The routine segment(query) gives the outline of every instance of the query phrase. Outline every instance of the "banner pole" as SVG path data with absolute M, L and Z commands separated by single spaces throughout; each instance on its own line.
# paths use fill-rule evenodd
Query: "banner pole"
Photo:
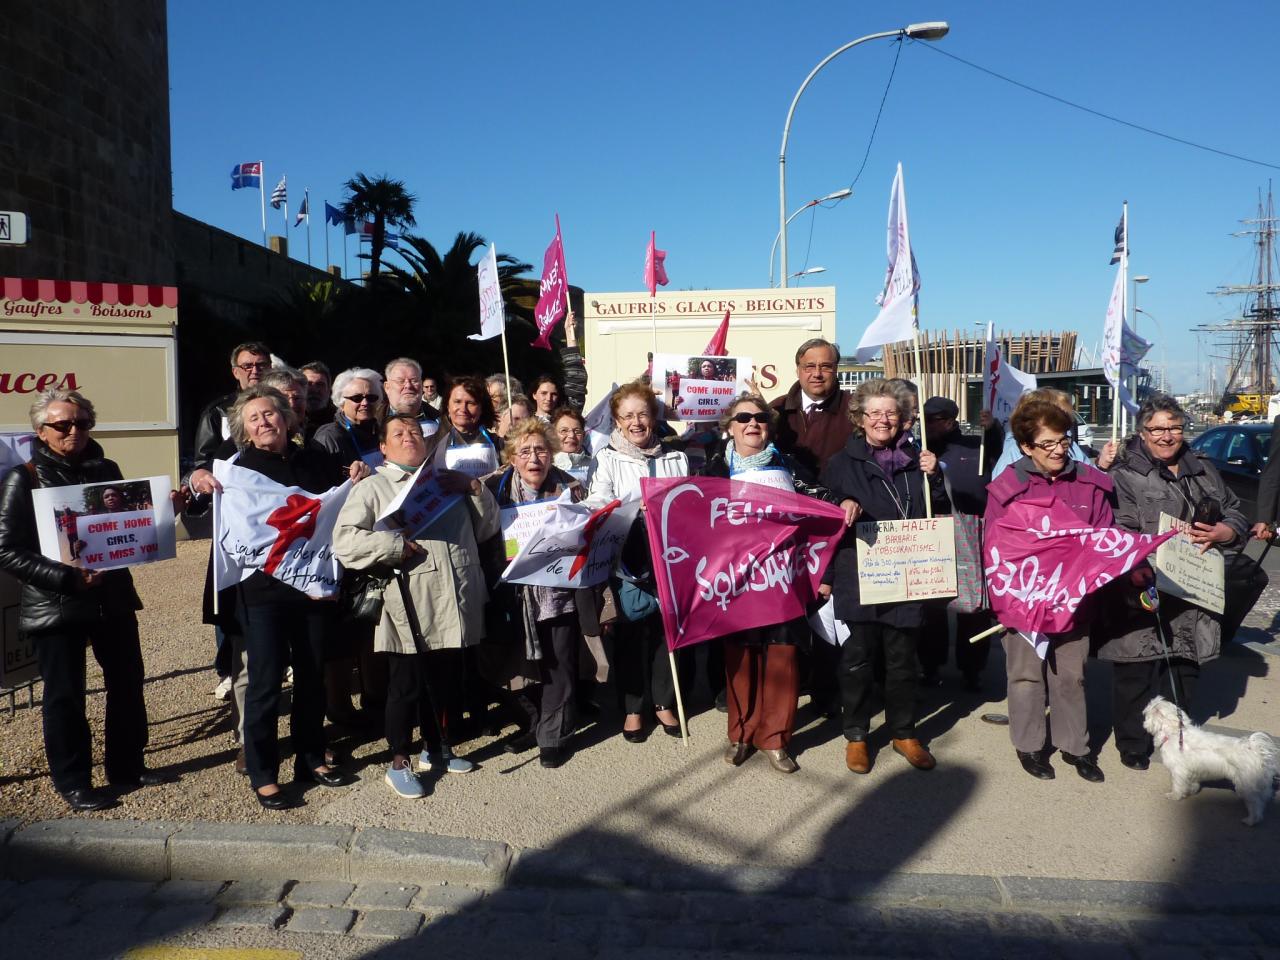
M 689 744 L 689 740 L 687 724 L 682 698 L 674 651 L 669 648 L 669 661 L 675 693 L 678 717 L 681 729 L 682 740 L 686 748 Z
M 917 376 L 922 387 L 924 382 L 923 369 L 921 365 L 920 336 L 917 322 L 913 339 L 915 363 Z M 922 453 L 928 451 L 925 427 L 922 415 L 923 409 L 923 404 L 919 404 L 916 412 L 920 443 Z M 932 520 L 933 514 L 929 477 L 925 476 L 922 484 L 927 518 Z
M 505 317 L 505 311 L 504 309 L 501 333 L 501 338 L 506 386 L 507 401 L 509 410 L 512 399 L 511 382 L 507 345 Z
M 997 623 L 996 625 L 969 638 L 969 643 L 974 643 L 993 635 L 1005 629 L 1001 624 Z
M 326 199 L 325 204 L 324 234 L 325 244 L 325 271 L 328 272 L 331 264 L 329 229 L 330 225 L 328 217 L 328 205 Z
M 264 249 L 268 248 L 266 216 L 265 211 L 265 163 L 259 162 L 259 175 L 261 222 L 263 234 L 263 241 Z

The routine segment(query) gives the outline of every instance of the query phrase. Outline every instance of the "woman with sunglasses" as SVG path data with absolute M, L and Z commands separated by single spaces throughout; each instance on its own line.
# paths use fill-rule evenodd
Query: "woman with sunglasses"
M 1089 652 L 1088 624 L 1092 614 L 1092 597 L 1084 598 L 1073 621 L 1080 626 L 1064 633 L 1047 635 L 1048 649 L 1042 660 L 1032 643 L 1017 631 L 1007 631 L 1002 638 L 1006 655 L 1010 735 L 1019 761 L 1028 774 L 1039 779 L 1054 779 L 1055 773 L 1048 761 L 1046 706 L 1052 711 L 1051 737 L 1063 760 L 1088 782 L 1103 782 L 1104 776 L 1089 750 L 1083 668 Z M 988 537 L 1012 504 L 1020 500 L 1055 501 L 1069 508 L 1085 527 L 1113 527 L 1113 482 L 1100 470 L 1071 456 L 1074 417 L 1053 400 L 1023 397 L 1012 414 L 1008 425 L 1023 455 L 989 485 L 985 523 Z
M 313 438 L 316 444 L 336 455 L 343 464 L 362 459 L 374 469 L 383 461 L 378 442 L 379 422 L 384 395 L 381 375 L 372 369 L 353 367 L 338 374 L 333 383 L 331 394 L 335 409 L 334 421 L 319 428 Z
M 763 752 L 774 769 L 787 775 L 799 769 L 788 751 L 795 718 L 799 688 L 799 648 L 809 643 L 810 631 L 804 616 L 788 622 L 739 632 L 723 637 L 723 655 L 727 687 L 728 741 L 723 757 L 728 764 L 739 767 L 755 749 Z M 772 442 L 776 413 L 759 394 L 743 393 L 736 398 L 721 420 L 721 429 L 729 435 L 728 445 L 709 460 L 700 475 L 726 478 L 774 487 L 836 503 L 834 496 L 817 484 L 812 472 L 776 450 Z M 851 515 L 854 502 L 847 501 L 846 509 Z
M 869 773 L 873 760 L 867 740 L 870 732 L 875 663 L 883 661 L 885 722 L 895 751 L 916 769 L 930 770 L 936 762 L 917 737 L 914 714 L 918 680 L 917 643 L 925 612 L 921 601 L 869 604 L 861 603 L 856 565 L 856 538 L 848 533 L 825 577 L 833 592 L 835 616 L 846 622 L 851 633 L 841 648 L 839 672 L 847 768 L 854 773 Z M 915 417 L 914 395 L 903 386 L 878 378 L 859 383 L 848 405 L 853 434 L 843 449 L 829 459 L 820 480 L 842 504 L 853 500 L 848 522 L 918 519 L 926 518 L 925 483 L 929 483 L 934 513 L 946 513 L 948 508 L 935 454 L 918 449 L 904 426 Z
M 636 520 L 621 559 L 621 575 L 613 584 L 622 614 L 615 624 L 615 663 L 618 687 L 626 713 L 622 737 L 633 744 L 646 740 L 645 714 L 650 708 L 667 735 L 680 737 L 680 724 L 673 710 L 676 705 L 674 682 L 670 671 L 643 519 Z M 589 480 L 590 500 L 604 504 L 616 499 L 639 498 L 641 477 L 676 477 L 689 475 L 689 462 L 684 452 L 672 449 L 658 439 L 659 411 L 657 399 L 648 383 L 637 381 L 621 385 L 609 400 L 614 425 L 609 444 L 596 454 Z M 688 649 L 677 652 L 677 663 L 688 663 Z
M 100 571 L 47 558 L 40 550 L 31 490 L 123 480 L 122 472 L 90 435 L 95 423 L 94 406 L 77 391 L 55 388 L 43 392 L 29 411 L 35 434 L 30 463 L 11 468 L 0 484 L 0 569 L 23 582 L 18 618 L 18 630 L 35 643 L 43 683 L 42 718 L 46 757 L 55 787 L 73 811 L 94 811 L 115 805 L 112 796 L 92 786 L 93 748 L 86 713 L 86 646 L 90 647 L 101 668 L 106 691 L 105 772 L 111 786 L 126 789 L 157 784 L 169 779 L 143 765 L 148 723 L 143 692 L 144 674 L 136 613 L 142 606 L 127 569 Z

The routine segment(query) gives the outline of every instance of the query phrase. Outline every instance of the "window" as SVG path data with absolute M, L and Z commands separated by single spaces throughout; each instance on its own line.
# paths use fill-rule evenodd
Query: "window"
M 1268 463 L 1272 435 L 1270 431 L 1264 432 L 1260 431 L 1254 435 L 1256 444 L 1256 461 L 1260 466 L 1264 466 Z
M 1226 451 L 1222 458 L 1229 462 L 1233 460 L 1243 461 L 1244 465 L 1251 465 L 1255 462 L 1249 434 L 1243 431 L 1230 431 L 1230 438 L 1226 446 Z
M 1218 460 L 1222 459 L 1222 450 L 1229 431 L 1223 430 L 1213 430 L 1198 438 L 1193 445 L 1197 450 L 1209 458 Z

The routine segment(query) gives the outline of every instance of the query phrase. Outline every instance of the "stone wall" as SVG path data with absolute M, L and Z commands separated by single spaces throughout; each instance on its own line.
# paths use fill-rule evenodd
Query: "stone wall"
M 0 275 L 153 284 L 174 283 L 166 9 L 165 0 L 106 2 L 102 0 L 16 0 L 5 4 L 0 27 L 0 209 L 24 211 L 30 217 L 31 239 L 26 247 L 0 247 Z

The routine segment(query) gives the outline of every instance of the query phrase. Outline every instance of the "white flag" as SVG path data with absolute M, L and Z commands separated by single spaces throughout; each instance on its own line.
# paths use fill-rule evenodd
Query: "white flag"
M 503 304 L 496 258 L 496 245 L 492 243 L 490 249 L 478 266 L 478 277 L 480 308 L 480 322 L 481 330 L 479 334 L 468 336 L 473 340 L 486 340 L 499 335 L 503 332 L 504 321 Z
M 888 266 L 884 289 L 876 301 L 881 307 L 879 314 L 866 330 L 857 348 L 856 359 L 860 364 L 870 361 L 883 345 L 913 339 L 917 331 L 918 295 L 920 280 L 910 242 L 902 167 L 899 162 L 892 187 L 887 221 L 887 244 Z
M 331 597 L 338 592 L 343 571 L 332 550 L 332 538 L 337 516 L 351 488 L 350 480 L 319 495 L 294 487 L 286 487 L 254 471 L 217 459 L 212 469 L 223 490 L 215 495 L 215 520 L 213 566 L 215 592 L 234 585 L 259 570 L 314 598 Z
M 610 399 L 619 386 L 615 381 L 597 404 L 584 415 L 584 424 L 587 435 L 587 450 L 594 455 L 609 444 L 614 425 L 610 407 Z
M 1106 379 L 1119 394 L 1121 403 L 1133 415 L 1140 409 L 1129 390 L 1128 378 L 1132 376 L 1137 362 L 1150 348 L 1150 344 L 1132 332 L 1124 321 L 1124 290 L 1126 271 L 1126 264 L 1123 258 L 1117 271 L 1104 322 L 1103 353 L 1103 368 Z
M 1021 395 L 1037 388 L 1037 378 L 1032 374 L 1025 373 L 1008 364 L 994 335 L 993 323 L 988 322 L 983 376 L 983 405 L 1001 424 L 1006 424 Z
M 523 544 L 501 576 L 507 582 L 566 588 L 588 587 L 602 583 L 610 575 L 640 506 L 639 498 L 624 501 L 614 500 L 607 504 L 573 503 L 567 490 L 554 505 L 554 513 L 543 522 L 541 529 Z

